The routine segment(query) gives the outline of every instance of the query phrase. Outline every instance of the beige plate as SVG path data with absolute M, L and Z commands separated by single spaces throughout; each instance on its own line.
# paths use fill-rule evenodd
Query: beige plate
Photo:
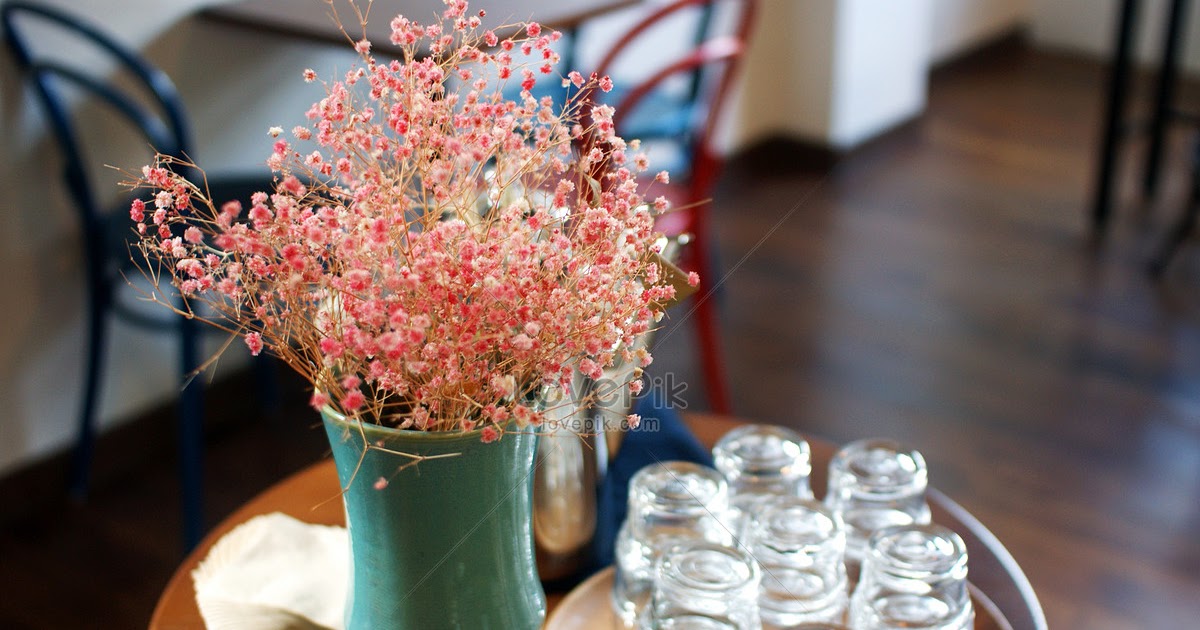
M 589 578 L 570 592 L 555 609 L 544 626 L 544 630 L 612 630 L 620 628 L 611 605 L 610 594 L 613 586 L 614 568 L 608 567 Z M 976 611 L 976 630 L 1011 630 L 1011 626 L 988 597 L 970 584 L 971 595 Z

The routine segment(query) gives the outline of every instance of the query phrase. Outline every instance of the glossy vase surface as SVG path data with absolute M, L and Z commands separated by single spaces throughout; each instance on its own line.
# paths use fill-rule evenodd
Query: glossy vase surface
M 347 593 L 346 628 L 352 630 L 384 628 L 407 629 L 540 629 L 545 615 L 545 598 L 536 569 L 531 522 L 533 465 L 538 439 L 534 432 L 512 430 L 494 443 L 483 444 L 479 433 L 405 431 L 349 422 L 330 412 L 322 413 L 342 488 L 351 548 L 351 581 Z M 363 435 L 370 443 L 398 452 L 422 456 L 448 456 L 414 463 L 411 459 L 378 450 L 363 451 Z

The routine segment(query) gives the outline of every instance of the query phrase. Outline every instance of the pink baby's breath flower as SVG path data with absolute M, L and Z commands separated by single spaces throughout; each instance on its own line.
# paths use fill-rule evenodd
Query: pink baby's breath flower
M 603 375 L 603 370 L 601 366 L 590 358 L 585 358 L 580 361 L 579 369 L 582 374 L 594 380 L 600 380 Z
M 669 172 L 664 170 L 657 173 L 655 177 L 655 181 L 659 183 L 665 184 L 669 183 Z
M 698 286 L 700 279 L 699 274 L 693 271 L 688 273 L 687 278 L 688 284 L 693 287 Z
M 256 332 L 249 332 L 244 337 L 244 341 L 252 356 L 258 356 L 262 351 L 264 347 L 263 341 L 260 333 Z
M 193 258 L 187 258 L 179 261 L 176 265 L 176 270 L 185 274 L 193 279 L 201 277 L 204 272 L 203 266 L 201 262 Z
M 276 177 L 272 189 L 251 196 L 246 206 L 216 206 L 178 175 L 180 164 L 164 157 L 143 169 L 138 187 L 150 191 L 141 205 L 130 204 L 130 218 L 142 233 L 147 270 L 165 270 L 188 300 L 206 303 L 221 327 L 239 332 L 253 355 L 268 349 L 304 375 L 312 386 L 311 405 L 369 421 L 418 430 L 480 430 L 483 442 L 499 440 L 511 422 L 523 426 L 544 422 L 531 398 L 544 387 L 568 388 L 580 373 L 596 379 L 619 360 L 647 366 L 650 353 L 630 349 L 658 321 L 675 291 L 648 252 L 655 252 L 654 216 L 667 202 L 645 198 L 638 174 L 649 168 L 649 159 L 617 135 L 611 105 L 588 105 L 596 89 L 611 90 L 612 80 L 568 71 L 563 83 L 574 87 L 565 103 L 531 95 L 540 75 L 553 74 L 559 34 L 533 23 L 508 29 L 502 39 L 469 11 L 466 0 L 446 0 L 442 21 L 421 25 L 399 15 L 391 21 L 390 42 L 406 51 L 387 62 L 374 60 L 366 40 L 353 43 L 359 62 L 323 86 L 324 93 L 287 137 L 276 127 L 267 164 Z M 525 92 L 513 100 L 502 91 L 513 75 Z M 319 77 L 309 68 L 302 78 L 311 83 Z M 526 59 L 512 59 L 518 46 Z
M 348 412 L 352 413 L 358 411 L 366 401 L 365 395 L 360 390 L 356 389 L 348 392 L 343 396 L 339 402 L 341 408 Z
M 387 479 L 383 477 L 378 477 L 373 484 L 373 488 L 378 491 L 381 491 L 387 488 L 389 483 Z
M 145 203 L 140 199 L 136 199 L 131 203 L 130 212 L 130 219 L 135 222 L 140 222 L 144 221 Z
M 528 336 L 524 332 L 513 337 L 512 342 L 513 346 L 519 350 L 527 351 L 533 348 L 535 342 Z
M 642 418 L 639 414 L 629 414 L 626 418 L 627 426 L 631 429 L 636 429 L 640 426 Z

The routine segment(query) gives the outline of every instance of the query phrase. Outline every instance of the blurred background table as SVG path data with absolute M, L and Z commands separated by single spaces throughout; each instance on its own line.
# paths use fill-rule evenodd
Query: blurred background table
M 226 22 L 274 32 L 328 41 L 345 42 L 345 36 L 340 32 L 331 18 L 329 5 L 321 0 L 241 0 L 209 9 L 204 16 Z M 561 30 L 570 30 L 592 17 L 637 3 L 641 0 L 507 0 L 489 14 L 489 24 L 509 24 L 520 21 L 534 20 Z M 389 39 L 391 18 L 400 13 L 419 22 L 432 22 L 446 8 L 441 0 L 375 0 L 371 7 L 372 18 L 366 33 L 375 46 L 386 48 Z M 353 13 L 346 2 L 339 0 L 334 4 L 349 32 L 358 36 Z
M 216 541 L 235 527 L 256 516 L 278 511 L 312 524 L 344 525 L 344 518 L 336 473 L 332 459 L 315 464 L 268 489 L 237 510 L 217 526 L 184 561 L 172 576 L 157 605 L 149 626 L 151 630 L 204 628 L 196 603 L 192 573 Z M 983 610 L 979 627 L 1019 630 L 1045 630 L 1046 622 L 1041 607 L 1025 575 L 1002 544 L 976 519 L 944 495 L 931 488 L 929 497 L 934 521 L 951 528 L 962 536 L 967 546 L 970 560 L 970 580 L 994 605 L 994 610 Z M 727 417 L 687 414 L 684 420 L 703 445 L 709 448 L 723 435 L 744 422 Z M 824 495 L 829 461 L 837 447 L 831 442 L 809 437 L 813 456 L 813 490 L 819 498 Z M 565 593 L 548 593 L 549 605 L 553 608 L 561 601 Z

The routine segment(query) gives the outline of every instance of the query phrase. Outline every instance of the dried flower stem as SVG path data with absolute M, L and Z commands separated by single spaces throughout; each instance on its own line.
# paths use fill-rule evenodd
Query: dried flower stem
M 605 77 L 552 76 L 557 35 L 532 22 L 487 31 L 463 0 L 446 0 L 442 21 L 423 25 L 399 15 L 391 21 L 391 42 L 403 52 L 396 61 L 377 60 L 365 38 L 351 41 L 362 63 L 324 86 L 324 96 L 308 110 L 309 124 L 277 136 L 268 164 L 275 173 L 275 189 L 255 194 L 248 203 L 213 201 L 203 180 L 198 186 L 184 176 L 194 165 L 161 155 L 128 183 L 154 197 L 131 205 L 144 274 L 154 283 L 168 277 L 184 299 L 179 305 L 155 293 L 149 299 L 243 338 L 252 353 L 272 352 L 312 383 L 314 408 L 331 407 L 354 420 L 427 430 L 483 430 L 483 440 L 497 439 L 506 427 L 538 425 L 545 417 L 534 401 L 548 388 L 584 404 L 572 386 L 576 374 L 598 379 L 605 368 L 623 362 L 644 366 L 652 359 L 633 342 L 651 329 L 674 292 L 658 261 L 654 222 L 666 202 L 645 203 L 637 176 L 648 167 L 644 156 L 614 133 L 611 107 L 589 103 L 591 95 L 612 85 Z M 563 103 L 532 96 L 539 79 L 575 88 Z M 364 33 L 371 5 L 350 5 Z M 510 101 L 503 88 L 519 81 L 520 97 Z

